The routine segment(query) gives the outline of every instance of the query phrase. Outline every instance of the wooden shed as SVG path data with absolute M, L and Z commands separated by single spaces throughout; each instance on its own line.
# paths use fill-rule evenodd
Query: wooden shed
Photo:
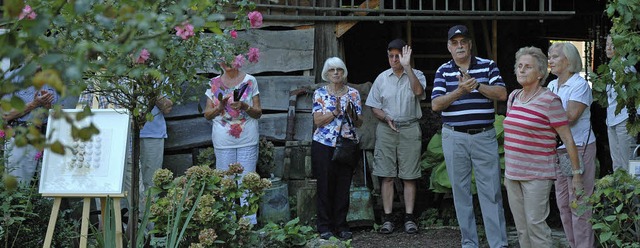
M 263 28 L 240 32 L 240 37 L 261 50 L 260 63 L 245 66 L 242 70 L 257 77 L 264 114 L 260 120 L 260 134 L 276 144 L 276 175 L 287 178 L 292 171 L 284 166 L 285 158 L 291 160 L 293 155 L 284 151 L 293 147 L 304 147 L 311 139 L 313 125 L 311 115 L 311 93 L 321 80 L 319 72 L 325 59 L 334 56 L 343 58 L 349 70 L 349 82 L 359 87 L 365 101 L 370 84 L 378 74 L 389 67 L 386 57 L 386 43 L 396 38 L 404 38 L 413 48 L 413 66 L 425 72 L 428 82 L 427 93 L 430 94 L 433 77 L 438 66 L 451 59 L 446 47 L 446 33 L 449 27 L 458 24 L 466 24 L 474 36 L 473 50 L 476 55 L 497 61 L 510 91 L 518 87 L 513 75 L 514 52 L 520 47 L 535 45 L 545 50 L 552 39 L 585 40 L 592 57 L 587 67 L 598 65 L 603 57 L 598 55 L 604 48 L 604 35 L 611 24 L 602 14 L 606 1 L 591 0 L 578 3 L 574 1 L 535 0 L 527 1 L 497 0 L 414 0 L 256 0 L 256 7 L 264 16 Z M 193 93 L 200 97 L 200 102 L 190 102 L 176 107 L 167 117 L 169 137 L 165 146 L 164 166 L 179 174 L 192 164 L 199 149 L 211 147 L 211 125 L 202 116 L 197 105 L 204 106 L 207 82 L 203 82 L 202 91 Z M 429 96 L 423 103 L 423 148 L 440 127 L 439 114 L 431 112 Z M 303 156 L 292 159 L 304 168 L 306 162 Z M 373 137 L 364 134 L 362 138 L 371 140 L 366 148 L 373 149 Z M 369 115 L 367 123 L 372 126 L 377 121 Z M 499 113 L 504 103 L 497 102 L 496 107 Z M 217 74 L 212 68 L 202 73 Z

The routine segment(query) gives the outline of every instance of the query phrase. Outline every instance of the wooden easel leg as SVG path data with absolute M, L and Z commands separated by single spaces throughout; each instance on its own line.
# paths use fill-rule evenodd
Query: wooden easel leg
M 61 197 L 55 197 L 53 207 L 51 213 L 44 244 L 43 246 L 44 248 L 48 248 L 51 246 L 53 234 L 54 231 L 57 218 L 60 209 L 61 201 Z
M 116 238 L 116 248 L 122 248 L 123 242 L 123 233 L 122 226 L 121 209 L 120 202 L 121 198 L 114 198 L 113 203 L 114 210 L 115 214 L 115 218 Z
M 101 216 L 99 223 L 99 228 L 100 230 L 104 230 L 103 224 L 105 219 L 106 207 L 106 201 L 107 199 L 103 197 L 101 197 L 99 198 L 100 202 Z
M 83 201 L 83 208 L 81 224 L 80 248 L 85 248 L 87 247 L 88 235 L 88 227 L 90 220 L 89 221 L 90 207 L 90 202 L 91 198 L 84 198 Z

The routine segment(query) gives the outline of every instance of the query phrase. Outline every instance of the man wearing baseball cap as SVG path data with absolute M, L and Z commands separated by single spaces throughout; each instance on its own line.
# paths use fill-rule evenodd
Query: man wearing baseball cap
M 433 111 L 442 111 L 442 144 L 447 171 L 452 187 L 457 218 L 462 236 L 462 247 L 479 247 L 471 188 L 472 169 L 473 170 L 486 233 L 490 247 L 508 247 L 501 190 L 501 175 L 496 134 L 493 126 L 495 113 L 493 106 L 493 100 L 505 101 L 507 96 L 505 85 L 500 75 L 498 67 L 494 61 L 471 55 L 472 46 L 471 37 L 466 26 L 457 24 L 449 29 L 447 47 L 453 59 L 439 67 L 436 73 L 431 97 Z
M 412 50 L 402 39 L 395 39 L 388 44 L 387 55 L 391 68 L 379 74 L 374 83 L 365 104 L 371 107 L 375 117 L 380 120 L 376 128 L 376 136 L 374 156 L 375 161 L 372 174 L 382 178 L 381 193 L 384 212 L 383 223 L 380 229 L 380 233 L 387 234 L 392 233 L 394 229 L 392 214 L 392 208 L 394 193 L 394 178 L 397 177 L 403 180 L 405 208 L 404 231 L 409 234 L 417 233 L 418 229 L 413 215 L 416 189 L 416 179 L 421 177 L 419 162 L 421 147 L 421 131 L 418 121 L 422 115 L 419 101 L 427 98 L 424 89 L 426 85 L 426 78 L 422 72 L 412 68 L 410 62 Z

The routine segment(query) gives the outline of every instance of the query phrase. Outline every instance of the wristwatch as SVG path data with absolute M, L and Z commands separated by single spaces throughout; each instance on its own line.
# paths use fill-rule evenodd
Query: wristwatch
M 578 174 L 582 175 L 584 171 L 582 168 L 581 169 L 573 170 L 572 173 L 574 175 L 578 175 Z

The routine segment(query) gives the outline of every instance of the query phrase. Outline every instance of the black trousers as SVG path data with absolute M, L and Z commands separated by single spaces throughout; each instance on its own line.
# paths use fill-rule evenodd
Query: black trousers
M 355 165 L 347 165 L 335 163 L 330 160 L 332 156 L 335 148 L 313 141 L 311 148 L 311 153 L 313 174 L 317 181 L 317 229 L 319 233 L 330 232 L 338 233 L 342 231 L 348 231 L 349 229 L 346 219 L 349 210 L 350 190 L 350 186 L 354 171 Z

